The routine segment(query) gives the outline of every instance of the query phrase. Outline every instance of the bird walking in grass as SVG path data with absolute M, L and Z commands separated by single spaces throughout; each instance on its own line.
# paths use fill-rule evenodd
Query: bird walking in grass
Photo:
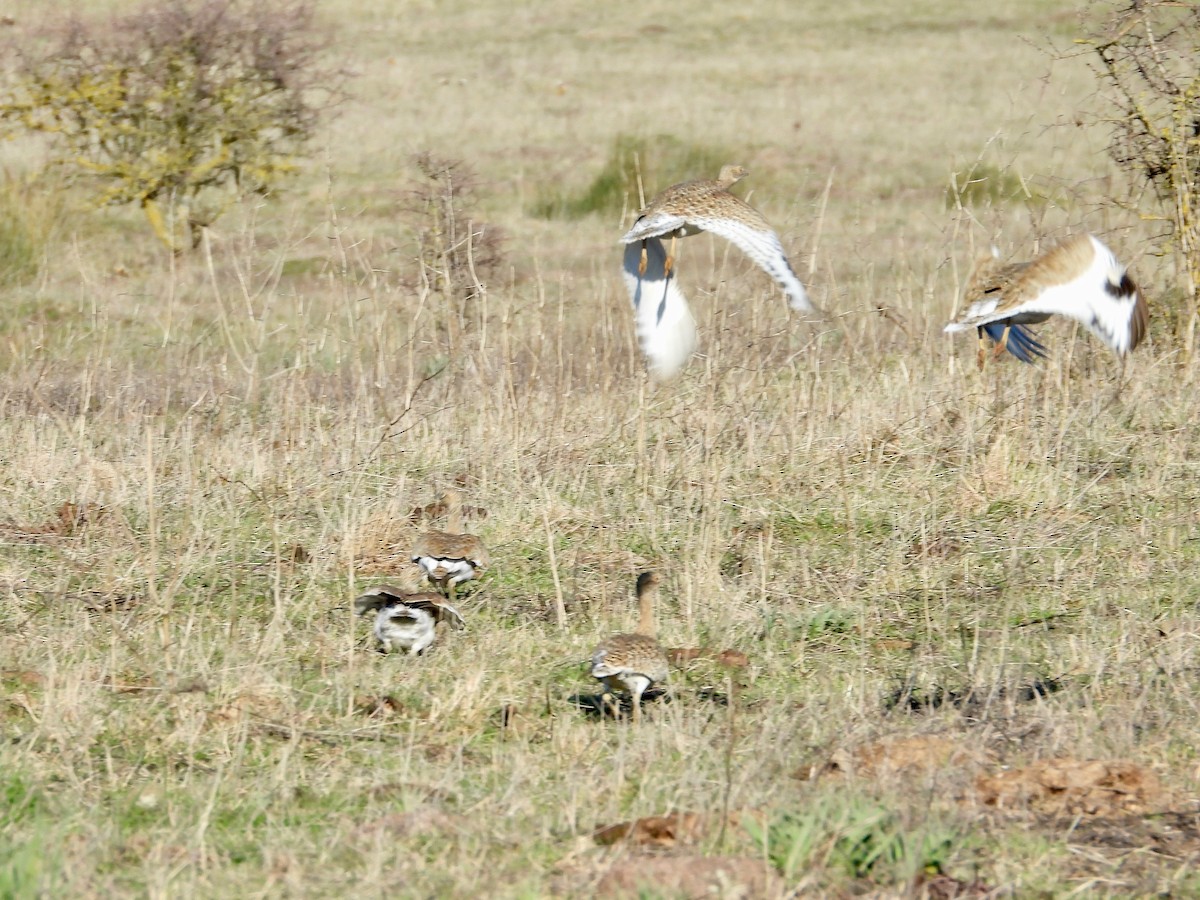
M 760 213 L 730 192 L 729 188 L 748 174 L 741 166 L 725 165 L 716 180 L 695 180 L 673 185 L 654 197 L 620 241 L 626 245 L 623 268 L 625 282 L 635 309 L 639 342 L 654 375 L 669 379 L 680 370 L 696 346 L 695 324 L 684 296 L 674 283 L 676 240 L 705 230 L 731 241 L 781 286 L 793 309 L 804 312 L 818 312 L 788 260 L 778 237 Z M 670 237 L 669 251 L 661 242 Z
M 668 674 L 668 662 L 666 654 L 657 639 L 655 612 L 660 575 L 653 572 L 644 572 L 637 579 L 637 592 L 640 613 L 638 626 L 633 633 L 615 635 L 600 643 L 593 652 L 591 674 L 603 683 L 605 705 L 616 709 L 613 693 L 621 688 L 631 695 L 634 723 L 641 722 L 641 696 L 653 684 L 666 682 Z
M 1145 335 L 1148 323 L 1148 310 L 1144 295 L 1111 250 L 1093 235 L 1081 234 L 1068 239 L 1029 262 L 1002 263 L 996 248 L 976 265 L 964 293 L 964 309 L 945 328 L 946 333 L 976 328 L 979 336 L 978 367 L 985 365 L 988 339 L 995 343 L 994 355 L 998 356 L 1006 350 L 1025 363 L 1046 355 L 1045 348 L 1025 326 L 1043 322 L 1055 314 L 1076 320 L 1122 357 L 1137 347 Z
M 419 535 L 411 552 L 411 560 L 418 564 L 428 579 L 453 602 L 457 585 L 477 577 L 486 569 L 490 562 L 488 551 L 478 536 L 462 532 L 462 499 L 456 491 L 448 491 L 443 494 L 442 501 L 447 511 L 446 532 L 429 531 Z
M 384 585 L 365 592 L 355 600 L 355 613 L 360 616 L 373 612 L 377 613 L 373 631 L 382 652 L 389 653 L 395 650 L 406 650 L 409 655 L 416 655 L 426 649 L 435 639 L 437 622 L 446 621 L 463 628 L 466 624 L 460 613 L 439 594 L 430 592 L 412 594 L 395 587 Z

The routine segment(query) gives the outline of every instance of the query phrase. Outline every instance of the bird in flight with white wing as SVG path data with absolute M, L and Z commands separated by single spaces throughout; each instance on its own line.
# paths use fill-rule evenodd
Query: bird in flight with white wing
M 1079 322 L 1121 357 L 1134 350 L 1146 334 L 1149 315 L 1144 296 L 1125 268 L 1103 242 L 1089 234 L 1081 234 L 1068 239 L 1029 262 L 1001 263 L 997 249 L 978 263 L 964 290 L 964 309 L 945 328 L 946 333 L 976 328 L 979 336 L 979 366 L 985 365 L 988 338 L 995 343 L 995 356 L 1006 350 L 1025 363 L 1046 355 L 1045 348 L 1025 326 L 1043 322 L 1056 314 Z
M 639 340 L 654 375 L 666 379 L 678 373 L 696 346 L 695 324 L 683 294 L 674 283 L 676 239 L 707 230 L 732 242 L 781 286 L 793 309 L 804 312 L 818 312 L 788 261 L 779 238 L 759 212 L 729 192 L 729 188 L 748 174 L 741 166 L 724 165 L 717 180 L 693 180 L 671 186 L 653 198 L 621 240 L 627 247 L 624 258 L 624 279 L 635 309 Z M 661 238 L 671 238 L 669 251 L 664 247 Z

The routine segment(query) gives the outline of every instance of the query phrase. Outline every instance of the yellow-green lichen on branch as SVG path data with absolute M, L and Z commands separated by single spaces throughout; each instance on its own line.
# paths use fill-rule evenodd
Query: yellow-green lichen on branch
M 320 64 L 318 43 L 312 38 L 310 9 L 305 2 L 232 3 L 215 17 L 210 7 L 190 8 L 157 0 L 136 15 L 101 24 L 75 22 L 60 46 L 38 56 L 23 56 L 0 96 L 0 129 L 46 133 L 53 137 L 53 163 L 95 184 L 96 205 L 137 203 L 142 207 L 153 232 L 172 250 L 181 249 L 158 204 L 168 196 L 173 207 L 189 210 L 202 195 L 268 193 L 296 169 L 321 107 L 318 96 L 332 97 L 335 78 Z M 200 223 L 184 215 L 194 243 Z M 215 202 L 206 225 L 227 203 Z

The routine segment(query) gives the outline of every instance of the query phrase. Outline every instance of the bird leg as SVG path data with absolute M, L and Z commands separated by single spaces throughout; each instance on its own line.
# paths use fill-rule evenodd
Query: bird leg
M 620 720 L 621 716 L 620 705 L 615 696 L 606 685 L 601 696 L 601 713 L 602 717 L 605 710 L 611 713 L 614 719 Z
M 641 240 L 641 248 L 640 259 L 638 267 L 638 272 L 639 276 L 644 276 L 647 266 L 648 259 L 646 245 L 647 244 L 646 240 Z
M 988 348 L 987 340 L 983 328 L 979 327 L 977 330 L 978 335 L 977 366 L 980 371 L 983 371 L 986 363 Z
M 671 243 L 670 250 L 667 255 L 664 264 L 664 278 L 669 278 L 673 267 L 676 246 L 677 236 L 673 234 L 671 238 Z
M 1006 324 L 1000 341 L 996 346 L 993 352 L 993 358 L 999 358 L 1003 353 L 1007 346 L 1008 341 L 1011 328 L 1011 322 L 1010 324 Z

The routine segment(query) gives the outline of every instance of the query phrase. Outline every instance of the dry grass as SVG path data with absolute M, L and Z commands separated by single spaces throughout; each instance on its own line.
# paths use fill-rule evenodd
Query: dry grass
M 973 344 L 940 334 L 972 255 L 993 238 L 1016 250 L 1072 226 L 1103 230 L 1156 294 L 1174 274 L 1139 251 L 1141 235 L 1100 210 L 1099 136 L 1042 127 L 1068 118 L 1093 89 L 1082 72 L 1055 71 L 1032 44 L 1072 27 L 1045 3 L 1014 4 L 1011 18 L 946 22 L 943 3 L 900 7 L 862 0 L 818 16 L 813 5 L 761 2 L 743 12 L 568 3 L 552 7 L 329 5 L 359 78 L 359 101 L 329 128 L 327 156 L 287 199 L 224 219 L 197 256 L 166 261 L 133 217 L 76 213 L 42 276 L 0 294 L 0 485 L 0 798 L 0 894 L 545 896 L 633 886 L 643 853 L 712 858 L 687 870 L 815 895 L 948 896 L 986 887 L 1018 897 L 1195 892 L 1197 749 L 1196 369 L 1157 331 L 1123 372 L 1104 350 L 1061 323 L 1044 329 L 1053 358 L 1037 369 L 1006 360 L 976 374 Z M 620 221 L 540 221 L 527 212 L 547 181 L 585 188 L 619 132 L 672 133 L 696 143 L 744 148 L 755 205 L 779 226 L 818 303 L 841 314 L 828 326 L 797 325 L 762 274 L 705 236 L 683 242 L 680 270 L 700 314 L 703 354 L 674 385 L 646 384 L 618 274 Z M 472 524 L 492 549 L 493 568 L 461 607 L 469 623 L 417 659 L 377 656 L 350 600 L 373 578 L 404 576 L 411 510 L 452 483 L 489 514 Z M 414 151 L 461 157 L 480 175 L 483 212 L 506 231 L 507 274 L 484 286 L 468 315 L 430 291 L 415 262 L 414 224 L 401 215 Z M 660 633 L 667 646 L 741 650 L 750 665 L 729 671 L 702 655 L 683 663 L 639 730 L 589 715 L 585 659 L 597 638 L 633 621 L 633 577 L 648 566 L 666 573 Z M 1130 783 L 1155 785 L 1154 809 L 1034 801 L 1071 774 L 1037 782 L 1027 807 L 999 808 L 975 787 L 1004 767 L 1098 759 Z M 946 188 L 976 163 L 1052 187 L 1037 204 L 946 209 Z M 597 828 L 677 811 L 721 822 L 674 846 L 596 845 Z M 938 751 L 934 765 L 879 764 L 881 746 L 922 747 Z M 8 165 L 34 165 L 34 150 L 10 144 Z

